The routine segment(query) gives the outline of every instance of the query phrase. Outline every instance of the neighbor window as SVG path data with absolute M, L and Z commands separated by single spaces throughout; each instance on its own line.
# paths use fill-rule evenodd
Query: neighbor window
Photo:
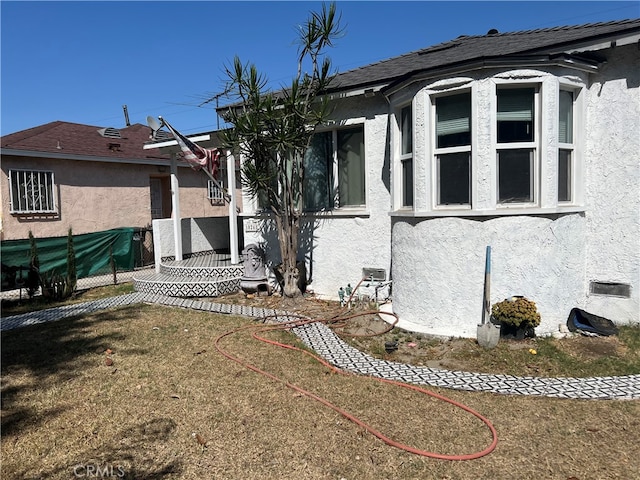
M 308 211 L 315 211 L 335 207 L 365 206 L 365 170 L 364 147 L 364 131 L 362 126 L 358 126 L 331 131 L 319 132 L 314 135 L 311 145 L 305 156 L 304 208 Z
M 9 176 L 11 203 L 11 213 L 56 213 L 54 190 L 54 177 L 53 172 L 45 171 L 9 170 Z
M 558 158 L 558 202 L 572 202 L 572 187 L 574 152 L 574 136 L 573 132 L 574 104 L 574 92 L 566 90 L 560 90 L 559 95 L 559 122 L 558 141 L 559 145 Z
M 450 205 L 471 205 L 470 182 L 471 160 L 471 95 L 469 91 L 465 93 L 439 97 L 435 98 L 435 128 L 436 140 L 435 144 L 436 176 L 436 187 L 437 205 L 441 206 Z
M 219 168 L 216 173 L 216 179 L 217 183 L 210 179 L 207 182 L 207 198 L 214 203 L 224 203 L 224 189 L 228 189 L 228 181 L 226 171 L 226 162 L 220 162 Z
M 218 185 L 220 185 L 220 181 L 217 186 L 212 180 L 208 180 L 208 194 L 207 198 L 215 202 L 220 202 L 224 200 L 223 192 Z
M 536 147 L 535 110 L 537 91 L 534 87 L 498 87 L 497 94 L 497 142 L 498 202 L 503 204 L 510 203 L 527 203 L 534 202 L 534 185 L 536 177 Z
M 400 144 L 401 148 L 400 155 L 400 159 L 402 166 L 402 206 L 413 206 L 413 131 L 412 126 L 413 122 L 411 105 L 408 105 L 401 109 L 399 126 L 400 128 Z

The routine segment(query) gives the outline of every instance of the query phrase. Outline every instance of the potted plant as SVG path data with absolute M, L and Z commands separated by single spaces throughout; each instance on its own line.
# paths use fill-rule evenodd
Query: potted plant
M 492 306 L 492 320 L 499 323 L 501 327 L 502 336 L 510 337 L 512 336 L 518 339 L 522 339 L 526 337 L 535 337 L 535 328 L 540 324 L 541 318 L 537 310 L 535 302 L 520 296 L 515 296 L 497 303 Z

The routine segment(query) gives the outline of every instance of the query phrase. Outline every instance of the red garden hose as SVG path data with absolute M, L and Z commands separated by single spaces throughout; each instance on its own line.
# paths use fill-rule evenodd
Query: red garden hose
M 361 313 L 345 317 L 335 318 L 328 320 L 316 320 L 300 317 L 294 320 L 264 327 L 257 326 L 253 324 L 221 334 L 215 340 L 215 347 L 225 357 L 253 371 L 282 384 L 330 408 L 366 430 L 387 444 L 411 453 L 427 457 L 446 460 L 470 460 L 482 457 L 492 452 L 496 447 L 498 439 L 496 430 L 489 420 L 474 410 L 460 403 L 415 385 L 400 382 L 376 377 L 370 377 L 374 380 L 421 393 L 443 401 L 460 408 L 481 420 L 490 429 L 492 440 L 489 446 L 482 450 L 474 453 L 461 455 L 445 455 L 415 448 L 391 439 L 348 412 L 313 393 L 259 368 L 226 351 L 221 345 L 222 338 L 250 329 L 254 330 L 252 336 L 258 340 L 278 347 L 296 351 L 309 356 L 334 372 L 345 375 L 346 373 L 332 365 L 322 358 L 306 350 L 287 344 L 268 339 L 259 334 L 263 332 L 279 330 L 286 330 L 312 323 L 319 322 L 327 323 L 341 321 L 365 314 Z

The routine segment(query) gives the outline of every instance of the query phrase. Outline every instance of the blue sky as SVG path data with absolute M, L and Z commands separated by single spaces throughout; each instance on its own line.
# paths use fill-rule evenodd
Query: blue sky
M 124 127 L 123 105 L 127 105 L 131 123 L 146 123 L 146 115 L 162 115 L 186 135 L 218 128 L 218 121 L 212 104 L 198 106 L 207 98 L 224 89 L 224 68 L 237 54 L 244 62 L 251 61 L 277 86 L 290 81 L 296 70 L 296 26 L 307 18 L 309 11 L 319 9 L 322 3 L 313 1 L 297 2 L 218 2 L 210 1 L 178 2 L 162 1 L 56 2 L 0 1 L 1 28 L 1 106 L 0 131 L 3 135 L 58 120 L 107 127 Z M 337 2 L 346 33 L 329 53 L 335 69 L 344 71 L 452 39 L 460 35 L 482 35 L 493 27 L 503 32 L 640 17 L 640 1 L 630 2 L 602 1 L 507 1 L 487 2 L 481 1 Z

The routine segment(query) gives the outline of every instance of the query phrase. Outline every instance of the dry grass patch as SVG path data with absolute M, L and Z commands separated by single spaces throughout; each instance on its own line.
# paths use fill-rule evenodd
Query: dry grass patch
M 74 479 L 74 467 L 82 475 L 91 465 L 111 469 L 114 478 L 147 479 L 283 479 L 432 479 L 640 478 L 640 461 L 634 451 L 640 440 L 640 402 L 553 400 L 432 389 L 482 413 L 494 423 L 500 439 L 496 451 L 478 460 L 462 462 L 443 461 L 413 455 L 387 445 L 328 408 L 224 358 L 214 349 L 214 339 L 224 332 L 250 324 L 251 320 L 167 307 L 139 305 L 2 333 L 2 478 Z M 484 449 L 492 439 L 483 423 L 449 404 L 358 376 L 335 375 L 298 352 L 273 348 L 240 333 L 223 339 L 224 347 L 247 361 L 327 398 L 400 442 L 441 453 L 462 454 Z M 276 331 L 273 338 L 296 343 L 290 334 Z M 207 442 L 203 447 L 191 434 L 196 433 Z

